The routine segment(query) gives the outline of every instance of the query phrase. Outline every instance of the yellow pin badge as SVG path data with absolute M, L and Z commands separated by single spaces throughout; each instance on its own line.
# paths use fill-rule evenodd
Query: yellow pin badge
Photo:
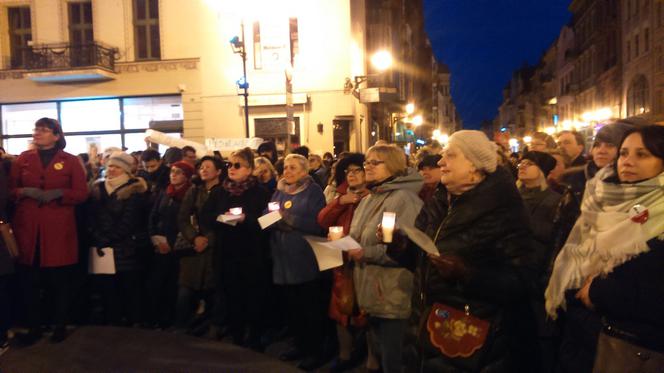
M 288 200 L 290 201 L 286 201 L 284 204 L 284 208 L 286 209 L 290 209 L 292 206 L 292 201 Z
M 58 171 L 62 170 L 64 167 L 64 163 L 62 162 L 58 162 L 53 165 L 53 168 Z

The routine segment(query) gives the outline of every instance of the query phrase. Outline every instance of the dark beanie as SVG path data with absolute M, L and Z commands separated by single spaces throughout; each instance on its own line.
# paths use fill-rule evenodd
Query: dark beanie
M 634 127 L 630 124 L 622 122 L 617 122 L 615 123 L 609 124 L 602 127 L 596 134 L 593 146 L 596 146 L 598 142 L 602 142 L 610 144 L 614 146 L 619 146 L 621 140 L 624 134 L 629 130 Z
M 441 155 L 436 154 L 434 155 L 427 155 L 419 162 L 418 166 L 418 170 L 422 170 L 425 167 L 437 168 L 438 167 L 438 163 L 442 157 Z
M 535 151 L 531 151 L 524 154 L 522 160 L 529 160 L 536 164 L 544 174 L 545 177 L 548 177 L 549 173 L 556 167 L 557 162 L 555 158 L 549 154 L 544 152 Z
M 344 158 L 337 161 L 335 168 L 335 181 L 337 185 L 341 185 L 345 181 L 346 177 L 345 172 L 350 165 L 354 165 L 363 168 L 363 165 L 365 158 L 364 154 L 360 153 L 348 153 Z

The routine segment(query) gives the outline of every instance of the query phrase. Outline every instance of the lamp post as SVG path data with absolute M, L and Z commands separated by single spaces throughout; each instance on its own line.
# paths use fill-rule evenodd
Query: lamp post
M 246 51 L 245 40 L 244 21 L 241 21 L 241 41 L 238 36 L 234 36 L 230 41 L 233 52 L 240 55 L 242 59 L 243 69 L 243 75 L 241 79 L 237 81 L 238 88 L 242 89 L 244 93 L 239 93 L 238 95 L 244 96 L 244 107 L 245 125 L 245 129 L 246 137 L 249 138 L 249 127 L 248 94 L 249 83 L 247 82 L 246 69 L 247 54 Z

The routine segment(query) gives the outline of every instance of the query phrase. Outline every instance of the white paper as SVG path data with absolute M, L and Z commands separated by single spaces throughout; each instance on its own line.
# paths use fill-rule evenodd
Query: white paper
M 167 239 L 165 236 L 159 235 L 155 235 L 151 236 L 151 241 L 154 246 L 158 246 L 163 243 L 167 243 Z
M 89 263 L 88 274 L 115 274 L 116 272 L 113 249 L 109 247 L 103 248 L 101 250 L 104 254 L 104 256 L 99 256 L 96 247 L 91 247 L 89 253 Z
M 327 247 L 339 250 L 346 251 L 361 248 L 361 245 L 350 236 L 349 235 L 337 240 L 328 241 L 324 242 Z
M 439 256 L 440 254 L 437 248 L 433 242 L 428 235 L 415 227 L 411 227 L 403 226 L 404 227 L 399 227 L 409 238 L 412 241 L 424 251 L 430 254 L 435 256 Z
M 304 236 L 305 240 L 310 244 L 315 255 L 320 271 L 322 271 L 343 265 L 342 250 L 330 247 L 328 244 L 331 242 L 338 242 L 336 241 L 328 241 L 324 238 L 313 236 Z
M 258 221 L 262 229 L 264 229 L 268 227 L 282 219 L 281 213 L 277 210 L 278 211 L 273 211 L 269 213 L 258 218 Z
M 223 223 L 233 226 L 235 226 L 242 217 L 241 215 L 222 214 L 217 217 L 217 221 Z

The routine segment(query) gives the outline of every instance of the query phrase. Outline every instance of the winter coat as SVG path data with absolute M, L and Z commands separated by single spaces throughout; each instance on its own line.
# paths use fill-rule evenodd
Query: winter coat
M 143 220 L 148 188 L 146 182 L 140 178 L 132 178 L 126 183 L 120 186 L 109 195 L 106 190 L 103 179 L 93 183 L 88 212 L 88 219 L 89 237 L 93 246 L 99 248 L 113 247 L 116 271 L 121 272 L 139 269 L 138 257 L 141 251 L 149 249 L 149 241 L 147 233 L 147 223 Z
M 337 197 L 332 200 L 319 212 L 317 221 L 324 230 L 328 230 L 332 226 L 343 226 L 344 236 L 349 233 L 354 212 L 359 204 L 361 200 L 356 203 L 350 204 L 341 204 L 338 198 L 348 193 L 348 185 L 345 181 L 343 184 L 336 188 Z M 345 266 L 334 268 L 333 273 L 333 286 L 329 309 L 329 316 L 342 325 L 348 325 L 349 321 L 349 315 L 345 315 L 341 310 L 342 299 L 347 295 L 343 286 L 348 281 L 352 281 L 352 266 L 348 263 L 346 258 L 344 258 Z
M 219 183 L 210 190 L 206 189 L 205 185 L 192 186 L 187 192 L 180 207 L 178 218 L 178 226 L 183 238 L 193 244 L 195 237 L 200 236 L 205 236 L 208 240 L 208 246 L 203 252 L 199 253 L 192 251 L 182 256 L 180 260 L 180 264 L 179 285 L 187 287 L 191 289 L 198 290 L 209 289 L 214 287 L 213 265 L 213 256 L 215 241 L 215 236 L 211 224 L 207 220 L 203 219 L 203 212 L 210 195 L 216 189 L 220 188 Z
M 508 170 L 500 167 L 473 189 L 450 199 L 444 186 L 440 187 L 431 201 L 425 205 L 417 219 L 416 226 L 434 240 L 440 253 L 458 256 L 466 267 L 465 275 L 455 279 L 444 279 L 426 256 L 412 241 L 409 247 L 410 252 L 416 252 L 419 257 L 416 273 L 416 292 L 413 298 L 413 314 L 407 336 L 406 349 L 407 359 L 410 369 L 420 369 L 425 372 L 436 371 L 463 372 L 437 349 L 430 345 L 426 322 L 433 303 L 439 303 L 462 310 L 468 305 L 472 316 L 489 321 L 493 330 L 500 330 L 484 348 L 489 350 L 487 361 L 482 364 L 481 372 L 517 372 L 512 363 L 515 359 L 526 361 L 527 354 L 523 353 L 527 346 L 533 347 L 535 323 L 529 304 L 529 295 L 532 290 L 527 284 L 532 284 L 541 252 L 536 254 L 525 208 Z M 515 354 L 511 360 L 509 354 Z
M 561 372 L 570 373 L 591 373 L 594 361 L 598 337 L 604 323 L 633 337 L 632 343 L 657 351 L 664 352 L 664 287 L 660 284 L 664 283 L 664 241 L 655 238 L 648 241 L 649 251 L 638 256 L 613 269 L 606 277 L 594 277 L 589 292 L 590 301 L 595 306 L 595 310 L 589 310 L 574 296 L 577 290 L 571 290 L 566 293 L 567 309 L 563 316 L 565 328 L 561 345 L 559 363 Z
M 78 252 L 77 229 L 75 218 L 75 205 L 84 202 L 88 195 L 85 171 L 79 158 L 61 150 L 57 151 L 48 165 L 44 167 L 37 150 L 31 150 L 22 153 L 12 165 L 10 179 L 10 195 L 17 202 L 12 222 L 14 231 L 20 251 L 18 262 L 25 265 L 32 265 L 35 257 L 35 251 L 38 241 L 40 253 L 40 267 L 58 267 L 78 263 Z M 38 188 L 44 190 L 62 189 L 63 193 L 62 197 L 43 204 L 31 198 L 19 196 L 19 189 L 27 187 Z
M 239 262 L 254 263 L 256 267 L 263 264 L 266 255 L 262 237 L 263 233 L 258 223 L 258 218 L 263 215 L 269 200 L 269 193 L 261 184 L 256 183 L 241 195 L 237 196 L 232 195 L 222 187 L 217 188 L 210 194 L 206 209 L 205 218 L 213 228 L 215 235 L 215 262 L 224 261 L 228 263 Z M 236 207 L 241 207 L 245 218 L 243 222 L 239 222 L 234 226 L 216 221 L 218 215 L 223 214 Z
M 159 193 L 152 208 L 149 220 L 148 229 L 150 236 L 158 235 L 165 236 L 169 245 L 172 249 L 174 248 L 176 239 L 179 232 L 178 221 L 178 216 L 180 208 L 182 202 L 168 195 L 165 189 L 159 192 Z M 187 188 L 190 186 L 183 186 L 183 188 Z
M 277 190 L 272 197 L 270 201 L 279 203 L 283 221 L 276 223 L 270 234 L 270 245 L 273 262 L 273 283 L 280 285 L 305 283 L 317 279 L 319 275 L 319 269 L 312 249 L 302 236 L 309 235 L 323 236 L 323 231 L 316 221 L 317 215 L 325 205 L 325 200 L 322 190 L 312 179 L 308 186 L 303 190 L 295 194 L 289 194 L 283 191 Z
M 7 217 L 7 211 L 9 194 L 8 183 L 8 179 L 4 167 L 0 167 L 0 219 L 4 222 L 8 222 Z M 13 260 L 10 255 L 8 250 L 5 245 L 3 240 L 0 239 L 0 276 L 1 276 L 13 273 Z
M 553 246 L 553 236 L 554 220 L 561 197 L 562 196 L 549 188 L 542 190 L 538 188 L 532 189 L 520 188 L 520 193 L 529 216 L 534 237 L 538 241 L 546 246 L 550 250 Z
M 383 212 L 396 212 L 396 225 L 412 226 L 423 204 L 418 194 L 423 184 L 421 175 L 411 170 L 407 175 L 396 177 L 372 189 L 372 193 L 361 201 L 353 216 L 350 234 L 361 246 L 364 251 L 362 262 L 355 266 L 354 273 L 354 283 L 359 307 L 370 316 L 392 319 L 405 319 L 409 317 L 411 310 L 411 304 L 410 300 L 413 288 L 413 273 L 400 265 L 386 254 L 386 245 L 377 241 L 376 230 L 382 220 Z

